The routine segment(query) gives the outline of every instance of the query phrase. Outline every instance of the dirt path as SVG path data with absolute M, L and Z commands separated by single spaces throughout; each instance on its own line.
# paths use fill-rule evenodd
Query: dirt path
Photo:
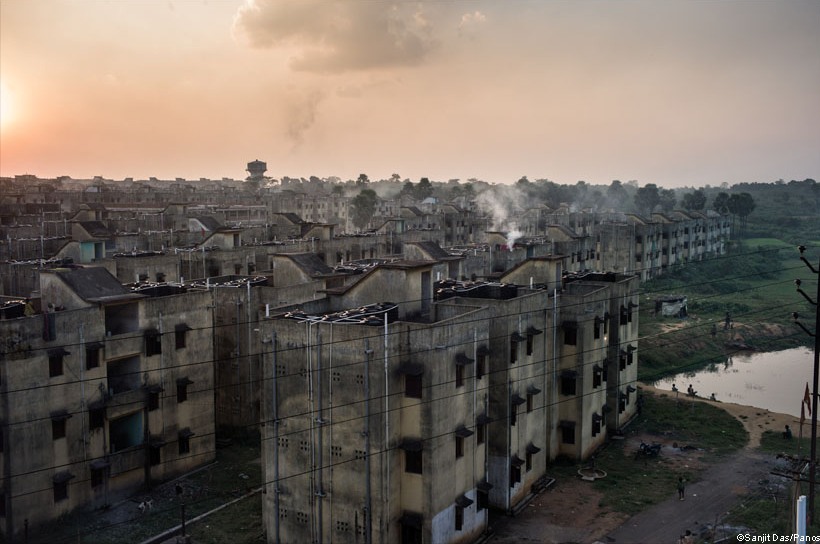
M 623 543 L 677 543 L 679 536 L 690 528 L 696 535 L 703 526 L 722 522 L 725 515 L 744 495 L 759 491 L 760 482 L 771 478 L 770 472 L 774 464 L 773 456 L 759 454 L 755 449 L 759 444 L 763 432 L 769 430 L 781 432 L 788 423 L 798 433 L 799 421 L 794 416 L 770 412 L 765 409 L 698 398 L 694 401 L 716 405 L 739 419 L 749 433 L 749 442 L 746 447 L 723 461 L 708 468 L 700 481 L 687 485 L 685 501 L 679 501 L 673 489 L 668 499 L 630 518 L 623 514 L 604 511 L 598 507 L 600 495 L 579 480 L 563 482 L 556 489 L 547 491 L 536 497 L 524 511 L 514 518 L 500 518 L 494 525 L 495 534 L 487 541 L 492 544 L 538 543 L 544 544 L 606 542 Z M 644 390 L 659 395 L 670 394 L 650 386 L 641 386 Z M 692 458 L 684 462 L 698 462 Z

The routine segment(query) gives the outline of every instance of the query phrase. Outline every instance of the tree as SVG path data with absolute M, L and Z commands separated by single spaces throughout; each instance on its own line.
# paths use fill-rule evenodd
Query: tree
M 400 193 L 400 195 L 404 195 L 412 197 L 414 196 L 415 190 L 414 184 L 409 180 L 407 180 L 404 185 Z
M 729 197 L 728 206 L 730 213 L 739 217 L 740 221 L 740 235 L 743 236 L 745 234 L 748 215 L 750 215 L 757 205 L 750 193 L 744 192 L 739 194 L 733 194 Z
M 628 198 L 628 194 L 622 183 L 618 180 L 613 180 L 607 189 L 606 196 L 609 201 L 609 204 L 611 208 L 618 210 L 622 209 Z
M 675 191 L 671 189 L 660 189 L 660 200 L 659 204 L 664 212 L 668 212 L 673 210 L 677 202 Z
M 414 190 L 415 198 L 420 201 L 425 199 L 433 194 L 433 188 L 431 183 L 429 179 L 423 176 L 415 187 Z
M 363 189 L 359 194 L 351 200 L 350 204 L 352 212 L 352 220 L 354 225 L 360 230 L 364 229 L 368 224 L 372 218 L 375 212 L 377 200 L 377 196 L 374 190 L 368 189 Z
M 716 196 L 713 202 L 713 209 L 719 213 L 723 214 L 729 212 L 728 205 L 729 197 L 728 193 L 720 192 Z
M 363 186 L 369 183 L 370 181 L 366 173 L 361 173 L 358 177 L 356 181 L 356 185 L 359 186 Z
M 684 194 L 682 202 L 684 209 L 692 211 L 701 211 L 705 209 L 707 198 L 704 189 L 698 189 L 691 193 Z
M 635 204 L 639 212 L 643 213 L 647 215 L 651 214 L 661 201 L 660 191 L 657 185 L 651 183 L 637 189 L 634 199 Z

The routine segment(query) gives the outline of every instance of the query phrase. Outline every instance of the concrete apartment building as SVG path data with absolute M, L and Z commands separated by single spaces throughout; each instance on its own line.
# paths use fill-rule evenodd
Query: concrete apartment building
M 0 379 L 2 436 L 0 458 L 2 469 L 1 529 L 6 536 L 22 534 L 26 522 L 32 530 L 79 507 L 99 508 L 121 499 L 141 487 L 172 478 L 214 459 L 213 364 L 211 312 L 199 310 L 210 303 L 210 292 L 167 287 L 136 293 L 126 288 L 103 268 L 44 269 L 40 274 L 41 309 L 28 316 L 0 321 Z
M 433 303 L 432 261 L 403 261 L 376 267 L 352 285 L 329 291 L 326 299 L 303 305 L 302 309 L 260 321 L 265 368 L 263 454 L 266 481 L 265 516 L 269 542 L 469 542 L 478 537 L 487 526 L 488 486 L 486 459 L 488 399 L 486 370 L 477 365 L 486 352 L 490 333 L 487 309 L 460 304 Z M 401 303 L 364 304 L 388 295 L 398 298 Z
M 400 261 L 376 267 L 351 284 L 327 291 L 327 297 L 259 321 L 263 376 L 263 458 L 267 488 L 264 505 L 268 542 L 473 542 L 486 527 L 488 506 L 512 513 L 524 506 L 557 456 L 585 459 L 635 414 L 637 367 L 637 278 L 613 274 L 563 277 L 560 257 L 527 260 L 504 278 L 533 280 L 522 284 L 432 280 L 437 261 Z M 388 293 L 399 302 L 376 302 Z

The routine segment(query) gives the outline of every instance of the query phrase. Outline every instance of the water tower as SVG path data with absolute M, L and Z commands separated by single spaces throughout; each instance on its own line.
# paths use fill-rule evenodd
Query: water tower
M 247 179 L 250 180 L 262 180 L 267 169 L 266 163 L 258 160 L 253 161 L 248 163 L 246 171 L 250 174 Z

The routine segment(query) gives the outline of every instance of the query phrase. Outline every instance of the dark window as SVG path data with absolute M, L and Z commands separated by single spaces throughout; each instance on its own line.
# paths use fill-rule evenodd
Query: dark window
M 151 356 L 159 354 L 162 352 L 161 335 L 158 331 L 154 330 L 150 330 L 145 332 L 145 352 L 146 356 Z
M 476 375 L 476 379 L 481 379 L 486 372 L 486 364 L 488 353 L 488 351 L 486 347 L 483 346 L 478 348 L 477 352 Z
M 55 503 L 64 500 L 68 499 L 68 481 L 55 481 L 53 484 L 53 495 Z
M 592 381 L 593 388 L 597 388 L 602 385 L 603 373 L 603 368 L 599 365 L 595 364 L 593 367 L 593 383 Z
M 464 518 L 464 508 L 460 506 L 456 505 L 455 508 L 455 530 L 458 531 L 462 530 Z
M 65 353 L 62 349 L 59 351 L 53 351 L 49 353 L 49 377 L 55 377 L 63 375 L 63 361 Z
M 601 429 L 601 425 L 602 417 L 597 414 L 598 413 L 593 413 L 592 418 L 592 435 L 593 437 L 600 433 Z
M 3 490 L 0 490 L 0 517 L 5 518 L 6 516 L 6 505 L 5 494 Z
M 514 340 L 513 339 L 510 343 L 510 364 L 514 364 L 517 362 L 518 354 L 518 342 Z
M 86 346 L 86 369 L 88 370 L 99 367 L 100 357 L 100 345 L 95 345 L 93 346 Z
M 600 339 L 601 335 L 601 327 L 603 323 L 602 319 L 596 316 L 595 317 L 594 321 L 593 338 L 596 339 Z
M 561 378 L 561 395 L 576 395 L 576 380 L 577 374 L 573 371 L 562 373 Z
M 52 436 L 53 440 L 64 438 L 66 434 L 66 419 L 60 418 L 58 419 L 52 419 Z
M 456 365 L 456 378 L 455 383 L 456 387 L 462 387 L 464 384 L 464 366 L 460 365 Z
M 526 354 L 528 355 L 532 355 L 533 351 L 534 337 L 533 335 L 529 335 L 527 336 L 526 345 Z
M 91 430 L 102 428 L 104 427 L 105 417 L 106 412 L 104 407 L 95 407 L 93 408 L 89 408 L 89 426 Z
M 177 402 L 181 403 L 186 401 L 188 397 L 188 386 L 193 383 L 192 381 L 187 378 L 182 378 L 177 380 Z
M 423 474 L 423 458 L 421 450 L 413 451 L 405 450 L 405 472 L 410 473 L 419 474 Z
M 422 517 L 419 515 L 408 516 L 406 513 L 401 520 L 401 544 L 422 544 L 423 540 L 422 531 Z
M 525 458 L 525 471 L 528 472 L 532 470 L 532 454 L 529 452 L 527 452 Z
M 422 398 L 422 375 L 415 375 L 405 374 L 405 396 L 412 398 Z
M 476 440 L 477 444 L 483 444 L 485 440 L 485 424 L 481 423 L 480 423 L 476 425 Z
M 565 323 L 563 327 L 564 331 L 564 345 L 577 345 L 577 324 L 573 322 L 569 323 Z
M 98 487 L 104 483 L 105 475 L 105 468 L 91 468 L 91 487 Z
M 534 395 L 532 393 L 528 393 L 526 399 L 526 409 L 527 413 L 529 413 L 533 411 L 533 399 Z
M 186 341 L 187 331 L 191 329 L 187 324 L 182 324 L 175 327 L 175 349 L 182 349 L 186 347 Z
M 625 325 L 628 323 L 629 317 L 627 308 L 625 306 L 621 306 L 620 311 L 620 325 Z
M 510 487 L 514 487 L 518 483 L 521 481 L 521 466 L 525 463 L 517 455 L 513 455 L 510 466 Z
M 565 444 L 575 444 L 575 426 L 574 422 L 562 422 L 561 426 L 562 436 L 562 442 Z
M 620 350 L 619 355 L 619 370 L 625 370 L 627 363 L 627 354 L 624 350 Z
M 479 490 L 476 496 L 477 500 L 476 505 L 477 503 L 477 511 L 481 511 L 489 507 L 489 494 L 485 491 Z
M 149 411 L 153 411 L 159 409 L 160 393 L 163 391 L 159 388 L 155 387 L 148 390 L 147 407 Z
M 459 458 L 463 457 L 464 453 L 464 438 L 460 436 L 455 436 L 455 458 Z
M 178 453 L 181 455 L 190 453 L 190 440 L 194 433 L 192 433 L 189 429 L 185 429 L 180 431 L 178 437 Z
M 160 441 L 155 441 L 150 444 L 149 451 L 149 460 L 150 466 L 158 466 L 161 462 L 161 449 L 164 445 L 164 442 Z

